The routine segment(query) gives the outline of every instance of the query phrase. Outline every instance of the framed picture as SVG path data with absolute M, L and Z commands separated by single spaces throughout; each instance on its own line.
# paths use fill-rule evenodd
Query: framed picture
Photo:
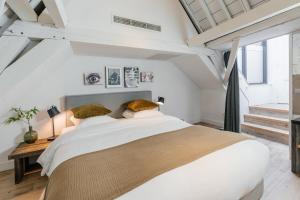
M 106 67 L 106 88 L 117 88 L 122 87 L 122 81 L 123 83 L 122 74 L 122 68 L 120 67 Z
M 124 81 L 125 79 L 124 83 L 126 88 L 135 88 L 139 86 L 139 68 L 137 67 L 124 67 Z
M 84 85 L 102 85 L 103 83 L 103 78 L 102 74 L 101 74 L 97 72 L 92 72 L 90 73 L 85 73 L 83 74 L 84 80 Z
M 154 78 L 154 76 L 153 72 L 141 72 L 140 76 L 141 82 L 153 82 Z

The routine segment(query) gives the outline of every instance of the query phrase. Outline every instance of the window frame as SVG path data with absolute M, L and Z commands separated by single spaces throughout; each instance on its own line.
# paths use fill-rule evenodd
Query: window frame
M 267 53 L 268 55 L 267 46 L 267 41 L 262 41 L 263 53 L 263 81 L 259 83 L 248 83 L 247 76 L 247 67 L 248 69 L 247 63 L 247 59 L 246 46 L 241 47 L 242 49 L 242 73 L 244 76 L 246 80 L 249 85 L 258 85 L 267 84 L 268 82 L 268 72 Z

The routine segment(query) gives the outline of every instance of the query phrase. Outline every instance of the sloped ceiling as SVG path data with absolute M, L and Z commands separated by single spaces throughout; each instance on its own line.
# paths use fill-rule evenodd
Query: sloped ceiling
M 201 32 L 204 32 L 212 28 L 214 26 L 210 22 L 204 9 L 201 5 L 200 1 L 203 1 L 206 5 L 211 16 L 216 24 L 217 25 L 229 20 L 228 17 L 223 9 L 221 4 L 224 3 L 224 4 L 228 11 L 229 15 L 233 18 L 237 17 L 241 14 L 247 11 L 243 5 L 243 1 L 247 2 L 249 4 L 250 8 L 251 9 L 252 9 L 270 0 L 182 0 L 188 8 L 188 9 L 190 13 L 194 19 Z

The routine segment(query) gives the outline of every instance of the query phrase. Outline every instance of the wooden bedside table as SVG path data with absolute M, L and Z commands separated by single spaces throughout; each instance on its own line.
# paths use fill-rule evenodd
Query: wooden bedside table
M 17 184 L 21 182 L 23 177 L 25 175 L 41 171 L 41 167 L 36 161 L 37 159 L 42 153 L 49 145 L 52 141 L 48 141 L 47 139 L 41 139 L 32 144 L 20 143 L 16 148 L 8 157 L 9 160 L 14 159 L 15 180 L 15 184 Z

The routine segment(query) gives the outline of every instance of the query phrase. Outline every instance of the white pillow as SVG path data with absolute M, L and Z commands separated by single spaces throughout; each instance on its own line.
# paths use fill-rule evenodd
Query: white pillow
M 84 119 L 80 120 L 80 125 L 79 123 L 78 128 L 84 128 L 90 126 L 96 125 L 103 124 L 111 122 L 114 122 L 118 120 L 116 119 L 106 115 L 102 116 L 91 117 L 86 119 Z
M 78 126 L 80 124 L 81 120 L 82 119 L 78 119 L 74 117 L 74 115 L 70 117 L 70 121 L 76 126 Z
M 158 111 L 157 110 L 157 109 L 150 110 L 146 110 L 137 112 L 133 112 L 133 111 L 127 109 L 127 110 L 124 111 L 122 115 L 127 119 L 134 118 L 141 118 L 154 117 L 163 116 L 164 114 Z

